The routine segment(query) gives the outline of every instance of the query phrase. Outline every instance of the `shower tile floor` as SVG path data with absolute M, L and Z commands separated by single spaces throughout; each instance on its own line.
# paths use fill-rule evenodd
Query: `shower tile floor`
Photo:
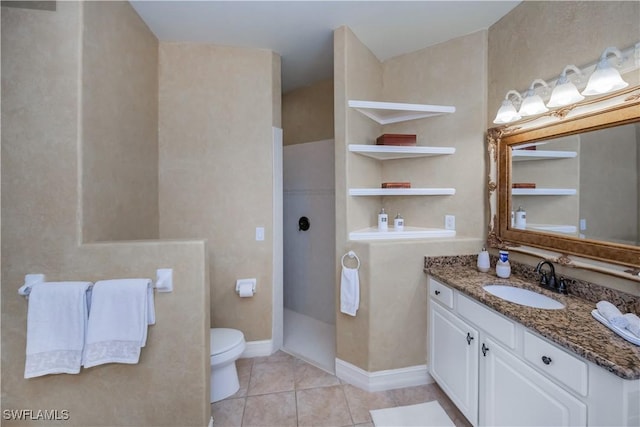
M 471 425 L 435 383 L 427 385 L 379 392 L 367 392 L 343 382 L 336 377 L 302 360 L 280 351 L 271 356 L 248 359 L 239 359 L 237 363 L 240 385 L 240 390 L 234 395 L 224 400 L 212 404 L 212 413 L 214 420 L 214 427 L 255 426 L 285 427 L 292 426 L 373 426 L 369 410 L 408 405 L 437 400 L 441 405 L 457 427 L 467 427 Z

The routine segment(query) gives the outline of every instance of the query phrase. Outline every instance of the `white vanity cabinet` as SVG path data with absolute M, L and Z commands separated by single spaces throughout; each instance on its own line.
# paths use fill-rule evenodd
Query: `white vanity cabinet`
M 520 324 L 498 313 L 457 291 L 429 277 L 429 364 L 429 369 L 433 378 L 474 426 L 549 426 L 604 425 L 628 426 L 637 425 L 640 420 L 640 380 L 630 381 L 620 378 L 540 337 Z
M 523 362 L 510 351 L 501 346 L 489 336 L 485 334 L 482 340 L 481 357 L 482 375 L 480 375 L 479 387 L 482 404 L 480 410 L 480 425 L 491 426 L 516 426 L 520 425 L 541 426 L 581 426 L 587 424 L 587 410 L 586 405 Z
M 438 304 L 432 303 L 430 313 L 431 334 L 430 353 L 430 371 L 432 376 L 464 415 L 475 425 L 477 424 L 478 402 L 478 331 Z

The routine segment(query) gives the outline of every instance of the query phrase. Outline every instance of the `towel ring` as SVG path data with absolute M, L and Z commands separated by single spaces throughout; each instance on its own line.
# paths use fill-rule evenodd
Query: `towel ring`
M 349 252 L 343 255 L 341 261 L 342 266 L 343 268 L 347 268 L 344 263 L 345 257 L 354 258 L 356 259 L 357 263 L 356 269 L 359 269 L 360 265 L 360 261 L 357 255 L 353 251 L 349 251 Z

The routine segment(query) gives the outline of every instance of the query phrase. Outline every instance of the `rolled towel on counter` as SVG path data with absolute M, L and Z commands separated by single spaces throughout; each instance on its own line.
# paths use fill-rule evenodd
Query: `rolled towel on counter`
M 608 321 L 612 324 L 620 328 L 626 328 L 628 324 L 629 320 L 625 318 L 616 306 L 611 303 L 607 301 L 599 301 L 596 306 L 599 313 Z
M 640 338 L 640 317 L 633 313 L 627 313 L 622 316 L 628 321 L 626 328 L 626 329 L 630 331 L 630 332 Z

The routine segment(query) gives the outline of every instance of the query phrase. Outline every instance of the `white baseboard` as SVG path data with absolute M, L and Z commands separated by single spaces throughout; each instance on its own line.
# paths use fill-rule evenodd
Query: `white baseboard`
M 260 341 L 251 341 L 246 343 L 246 347 L 240 358 L 252 358 L 257 357 L 268 356 L 274 353 L 277 349 L 273 348 L 273 340 L 262 340 Z
M 336 367 L 336 376 L 342 380 L 357 387 L 369 392 L 375 392 L 407 387 L 423 385 L 433 383 L 434 380 L 428 372 L 427 365 L 420 365 L 397 369 L 371 372 L 365 371 L 358 367 L 342 360 L 336 358 L 335 369 Z

